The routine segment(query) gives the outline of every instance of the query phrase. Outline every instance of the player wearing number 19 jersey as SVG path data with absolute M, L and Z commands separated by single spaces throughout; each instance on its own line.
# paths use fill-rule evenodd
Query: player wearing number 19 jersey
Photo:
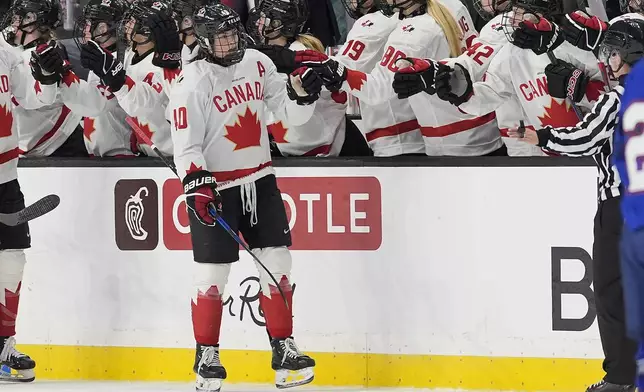
M 642 157 L 644 157 L 644 91 L 644 61 L 640 60 L 635 66 L 626 79 L 620 114 L 620 125 L 614 134 L 614 162 L 622 182 L 622 192 L 621 209 L 625 224 L 622 231 L 621 246 L 621 262 L 626 318 L 627 333 L 630 338 L 638 341 L 639 347 L 636 359 L 638 368 L 637 372 L 636 385 L 640 391 L 644 386 L 644 197 L 644 174 L 642 167 Z
M 407 99 L 400 99 L 393 97 L 385 102 L 374 104 L 364 101 L 360 101 L 360 111 L 362 118 L 361 130 L 373 151 L 375 156 L 392 156 L 404 154 L 424 154 L 425 150 L 423 139 L 419 131 L 419 125 L 415 115 Z M 399 25 L 399 18 L 395 15 L 389 17 L 380 12 L 374 4 L 374 0 L 342 0 L 350 16 L 357 19 L 348 34 L 346 43 L 341 47 L 334 59 L 348 68 L 366 73 L 371 73 L 383 57 L 385 45 L 390 34 Z

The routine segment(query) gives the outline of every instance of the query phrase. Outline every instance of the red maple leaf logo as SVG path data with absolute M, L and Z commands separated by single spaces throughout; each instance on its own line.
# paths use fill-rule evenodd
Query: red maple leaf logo
M 148 123 L 144 125 L 139 122 L 138 118 L 133 118 L 133 120 L 137 127 L 146 135 L 151 141 L 154 133 L 151 130 Z M 150 145 L 150 144 L 143 139 L 139 135 L 135 130 L 134 133 L 139 144 Z
M 288 130 L 281 121 L 276 122 L 267 126 L 268 131 L 273 137 L 276 143 L 288 143 L 285 137 Z
M 36 93 L 36 94 L 40 94 L 42 91 L 41 86 L 39 81 L 35 81 L 34 85 L 34 89 Z
M 168 69 L 164 68 L 163 70 L 164 74 L 164 79 L 169 83 L 170 83 L 175 79 L 178 77 L 181 72 L 181 68 L 173 69 Z
M 219 340 L 221 322 L 223 310 L 222 296 L 219 292 L 217 286 L 213 285 L 208 288 L 205 292 L 200 289 L 197 290 L 197 296 L 191 300 L 191 307 L 194 330 L 195 337 L 204 344 L 213 345 L 218 344 Z
M 79 83 L 80 79 L 79 78 L 74 72 L 70 71 L 64 74 L 62 81 L 63 81 L 67 87 L 71 87 L 71 85 L 75 83 Z
M 545 112 L 543 116 L 538 117 L 541 122 L 542 126 L 563 127 L 570 126 L 574 126 L 579 120 L 577 116 L 567 101 L 563 101 L 560 103 L 552 97 L 550 106 L 545 108 Z
M 12 131 L 13 116 L 11 110 L 10 103 L 5 105 L 0 105 L 0 137 L 7 137 L 11 135 Z
M 362 72 L 349 69 L 347 69 L 347 75 L 346 79 L 349 86 L 352 90 L 361 90 L 367 78 L 366 74 Z
M 186 175 L 191 173 L 203 170 L 203 167 L 201 166 L 195 166 L 197 165 L 193 162 L 191 162 L 190 166 L 186 171 Z
M 127 86 L 128 90 L 128 92 L 133 88 L 135 84 L 134 80 L 133 80 L 128 76 L 126 76 L 125 85 Z
M 227 132 L 225 137 L 236 145 L 233 151 L 255 146 L 260 146 L 261 132 L 261 127 L 256 113 L 253 113 L 247 105 L 246 112 L 242 115 L 238 115 L 238 119 L 234 125 L 224 125 Z
M 94 132 L 96 129 L 94 125 L 95 121 L 94 118 L 85 117 L 83 123 L 83 133 L 86 139 L 90 141 L 91 141 L 91 137 Z

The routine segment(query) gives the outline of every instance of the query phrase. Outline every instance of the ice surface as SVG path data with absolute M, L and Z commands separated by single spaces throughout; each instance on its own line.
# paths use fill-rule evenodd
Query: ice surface
M 94 392 L 190 392 L 195 391 L 193 383 L 158 383 L 136 382 L 75 382 L 43 381 L 37 380 L 32 383 L 6 383 L 0 382 L 0 391 L 5 392 L 79 392 L 83 391 Z M 367 391 L 390 392 L 421 392 L 430 390 L 416 389 L 386 389 L 382 388 L 364 389 L 357 387 L 319 387 L 313 385 L 294 388 L 287 391 L 296 392 L 332 392 L 339 391 L 358 392 Z M 224 384 L 221 392 L 274 392 L 279 390 L 272 385 L 237 384 Z

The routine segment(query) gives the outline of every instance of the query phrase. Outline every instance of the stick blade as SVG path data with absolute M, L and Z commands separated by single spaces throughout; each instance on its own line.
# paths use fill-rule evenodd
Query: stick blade
M 8 213 L 6 214 L 0 213 L 0 223 L 10 226 L 16 226 L 25 223 L 48 213 L 55 209 L 60 203 L 60 196 L 53 194 L 51 194 L 44 197 L 20 211 L 15 213 Z

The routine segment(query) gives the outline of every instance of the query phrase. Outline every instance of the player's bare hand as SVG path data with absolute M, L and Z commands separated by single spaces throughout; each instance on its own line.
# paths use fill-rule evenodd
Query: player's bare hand
M 538 136 L 536 131 L 532 129 L 525 129 L 521 132 L 520 128 L 511 128 L 508 132 L 508 136 L 511 138 L 520 140 L 520 141 L 534 145 L 538 145 Z

